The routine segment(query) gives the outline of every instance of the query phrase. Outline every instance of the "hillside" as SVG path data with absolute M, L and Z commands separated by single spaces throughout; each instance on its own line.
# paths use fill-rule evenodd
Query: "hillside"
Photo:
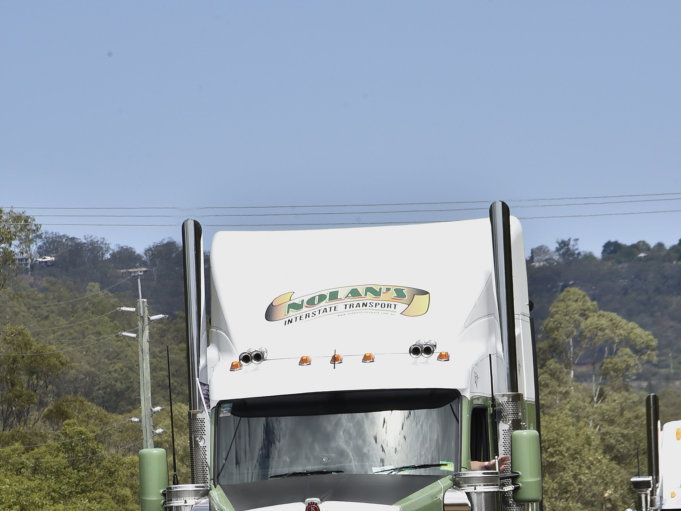
M 660 243 L 651 246 L 643 240 L 629 246 L 613 241 L 605 242 L 601 256 L 580 252 L 574 240 L 561 240 L 554 251 L 544 247 L 534 248 L 528 263 L 528 276 L 531 299 L 535 306 L 534 312 L 538 333 L 548 313 L 549 307 L 559 293 L 567 287 L 576 287 L 583 290 L 604 309 L 614 312 L 651 332 L 658 339 L 658 351 L 657 362 L 651 364 L 645 378 L 645 383 L 655 390 L 681 378 L 681 356 L 678 349 L 681 342 L 681 242 L 668 248 Z
M 599 257 L 580 251 L 575 239 L 558 240 L 554 249 L 543 246 L 533 248 L 528 263 L 528 275 L 531 298 L 535 306 L 534 313 L 539 333 L 549 306 L 562 289 L 572 286 L 582 289 L 604 309 L 612 311 L 652 332 L 659 341 L 658 360 L 652 367 L 651 386 L 676 378 L 681 366 L 681 355 L 677 348 L 681 331 L 681 242 L 669 247 L 659 243 L 652 246 L 644 241 L 629 245 L 607 240 Z M 149 268 L 143 279 L 143 291 L 153 313 L 168 313 L 175 316 L 183 312 L 182 254 L 180 244 L 171 240 L 163 240 L 153 244 L 140 253 L 129 247 L 111 247 L 105 240 L 98 238 L 81 239 L 51 233 L 44 236 L 37 248 L 38 254 L 55 256 L 54 266 L 34 266 L 31 278 L 24 274 L 20 282 L 37 290 L 51 276 L 73 290 L 84 291 L 89 283 L 97 283 L 102 288 L 116 286 L 110 290 L 118 297 L 129 301 L 136 299 L 136 283 L 130 280 L 117 285 L 122 277 L 119 269 L 143 266 Z M 211 269 L 206 265 L 207 275 Z
M 86 504 L 89 509 L 136 509 L 136 466 L 134 456 L 141 443 L 139 426 L 128 419 L 139 414 L 137 343 L 118 333 L 136 328 L 135 314 L 116 311 L 117 307 L 134 305 L 137 295 L 137 281 L 119 270 L 145 266 L 141 287 L 153 313 L 169 313 L 169 319 L 152 323 L 150 337 L 152 365 L 152 394 L 155 405 L 167 406 L 165 348 L 170 348 L 181 478 L 186 482 L 186 358 L 181 247 L 173 240 L 163 240 L 138 253 L 130 247 L 111 247 L 103 238 L 81 239 L 48 232 L 36 246 L 37 255 L 50 256 L 49 264 L 20 265 L 12 271 L 3 265 L 4 286 L 0 290 L 0 397 L 0 457 L 9 461 L 0 468 L 0 487 L 6 496 L 32 494 L 32 498 L 14 508 L 21 511 L 36 508 L 58 510 Z M 645 448 L 642 403 L 645 387 L 661 392 L 663 420 L 679 413 L 677 336 L 681 330 L 681 270 L 679 246 L 606 243 L 601 257 L 580 253 L 575 240 L 560 240 L 555 248 L 536 247 L 528 261 L 528 274 L 540 347 L 542 411 L 546 504 L 548 510 L 622 509 L 632 502 L 627 478 L 636 470 L 636 447 Z M 616 359 L 614 351 L 587 350 L 582 362 L 564 359 L 565 335 L 551 325 L 561 318 L 560 304 L 570 300 L 580 301 L 590 309 L 590 330 L 602 347 L 615 342 L 614 349 L 638 340 L 641 349 L 634 348 L 635 359 Z M 116 481 L 119 491 L 106 495 L 95 485 L 79 486 L 75 491 L 64 481 L 96 478 L 105 473 L 109 480 Z M 630 339 L 613 339 L 608 333 L 609 324 L 634 334 Z M 155 424 L 169 430 L 168 408 L 154 417 Z M 580 474 L 580 488 L 591 488 L 590 492 L 572 491 L 572 474 Z M 614 373 L 603 361 L 625 361 Z M 157 445 L 168 447 L 168 433 L 156 437 Z M 52 475 L 50 487 L 42 489 L 41 483 L 48 473 Z M 600 379 L 597 387 L 592 384 L 594 374 Z

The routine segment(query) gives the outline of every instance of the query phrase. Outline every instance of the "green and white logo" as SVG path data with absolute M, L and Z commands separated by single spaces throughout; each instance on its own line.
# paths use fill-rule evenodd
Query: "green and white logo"
M 292 321 L 292 317 L 298 319 L 302 313 L 308 319 L 327 314 L 336 314 L 364 309 L 374 311 L 379 310 L 397 312 L 399 304 L 407 305 L 401 311 L 401 315 L 410 317 L 421 316 L 427 312 L 430 304 L 430 294 L 425 290 L 403 286 L 369 285 L 354 286 L 331 289 L 300 297 L 294 299 L 294 292 L 284 293 L 272 300 L 265 313 L 265 318 L 269 321 L 277 321 L 286 320 L 285 325 Z

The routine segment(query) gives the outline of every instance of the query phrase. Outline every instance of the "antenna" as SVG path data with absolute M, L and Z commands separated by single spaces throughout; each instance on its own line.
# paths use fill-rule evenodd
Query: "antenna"
M 168 389 L 169 396 L 170 414 L 171 436 L 173 468 L 172 485 L 178 485 L 179 481 L 177 473 L 174 428 L 173 408 L 172 393 L 171 384 L 170 361 L 169 348 L 166 344 L 167 367 Z
M 641 446 L 637 445 L 637 449 L 636 453 L 637 459 L 637 476 L 640 476 L 640 447 Z

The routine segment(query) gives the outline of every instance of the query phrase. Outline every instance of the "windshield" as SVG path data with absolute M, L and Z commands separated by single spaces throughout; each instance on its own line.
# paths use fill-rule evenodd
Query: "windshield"
M 356 393 L 334 393 L 299 396 L 293 399 L 242 400 L 218 405 L 214 475 L 217 484 L 237 484 L 278 477 L 290 477 L 316 473 L 331 473 L 338 472 L 360 474 L 388 473 L 445 475 L 458 466 L 459 399 L 456 391 L 380 391 Z

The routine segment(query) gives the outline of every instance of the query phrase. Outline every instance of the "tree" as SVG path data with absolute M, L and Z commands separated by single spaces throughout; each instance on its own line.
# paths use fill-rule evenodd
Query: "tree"
M 607 381 L 610 386 L 620 388 L 626 387 L 627 382 L 641 371 L 643 363 L 654 361 L 657 342 L 653 335 L 646 331 L 636 324 L 626 320 L 614 313 L 610 312 L 599 311 L 590 315 L 584 323 L 581 338 L 583 349 L 591 352 L 592 380 L 592 395 L 595 403 L 599 400 L 600 392 L 603 382 Z
M 631 406 L 644 399 L 631 389 L 610 389 L 598 403 L 594 403 L 589 385 L 572 380 L 568 370 L 562 364 L 550 358 L 540 370 L 540 381 L 542 412 L 542 448 L 544 476 L 544 500 L 547 510 L 620 510 L 632 504 L 628 479 L 636 470 L 637 447 L 645 445 L 645 419 L 643 406 Z
M 107 258 L 112 249 L 105 239 L 85 235 L 82 239 L 57 233 L 45 233 L 37 250 L 43 255 L 49 255 L 55 257 L 56 261 L 52 267 L 43 269 L 42 274 L 59 278 L 67 277 L 82 286 L 86 285 L 90 282 L 98 282 L 105 286 L 120 279 L 120 275 L 108 262 Z
M 29 265 L 30 263 L 33 247 L 40 234 L 40 225 L 36 223 L 34 218 L 23 213 L 12 211 L 11 210 L 6 212 L 0 208 L 0 289 L 4 286 L 9 275 L 15 265 L 17 252 L 27 254 L 29 258 Z
M 542 362 L 551 357 L 562 362 L 570 372 L 570 378 L 574 380 L 574 368 L 584 354 L 585 349 L 579 341 L 581 336 L 585 321 L 598 310 L 597 304 L 589 298 L 587 294 L 578 288 L 571 287 L 564 290 L 553 303 L 549 310 L 549 315 L 544 323 L 543 330 Z M 545 353 L 548 348 L 549 353 Z
M 127 246 L 117 246 L 115 250 L 111 252 L 108 258 L 109 263 L 116 269 L 127 269 L 140 267 L 144 267 L 146 263 L 144 257 L 136 252 L 134 248 Z
M 147 247 L 144 254 L 151 271 L 145 277 L 143 281 L 145 292 L 150 297 L 150 303 L 154 303 L 154 310 L 172 314 L 183 310 L 184 306 L 183 299 L 184 295 L 183 280 L 183 254 L 181 246 L 173 240 L 165 240 Z
M 598 402 L 603 383 L 607 382 L 613 388 L 625 388 L 628 382 L 641 371 L 643 363 L 654 361 L 657 342 L 653 335 L 634 323 L 626 320 L 613 312 L 599 311 L 597 303 L 589 298 L 585 292 L 576 288 L 567 288 L 558 297 L 550 307 L 548 316 L 543 326 L 542 337 L 541 362 L 545 362 L 550 355 L 561 362 L 570 372 L 570 378 L 574 380 L 575 368 L 578 364 L 587 364 L 591 367 L 592 395 L 594 402 Z
M 579 238 L 568 238 L 566 239 L 557 240 L 555 252 L 558 256 L 562 262 L 568 262 L 576 260 L 582 255 L 578 247 Z
M 1 509 L 9 511 L 32 511 L 36 509 L 51 511 L 67 511 L 77 509 L 95 509 L 105 511 L 131 511 L 140 509 L 137 500 L 137 457 L 108 452 L 96 437 L 96 430 L 75 420 L 67 420 L 59 432 L 49 440 L 24 446 L 18 443 L 0 449 L 0 489 L 3 495 Z
M 642 240 L 635 243 L 628 245 L 615 241 L 608 241 L 603 246 L 601 254 L 604 261 L 612 261 L 616 263 L 622 263 L 634 261 L 643 257 L 647 257 L 650 253 L 652 249 L 649 243 Z M 656 244 L 656 255 L 661 251 L 666 254 L 666 250 L 663 244 Z
M 551 250 L 548 246 L 544 245 L 540 245 L 531 249 L 531 254 L 529 260 L 530 264 L 534 266 L 542 266 L 549 265 L 557 263 L 558 259 L 556 253 Z
M 31 411 L 38 407 L 45 406 L 50 396 L 50 385 L 55 376 L 66 366 L 66 359 L 52 347 L 34 340 L 25 327 L 7 326 L 0 335 L 0 431 L 4 431 L 17 426 L 26 425 Z

